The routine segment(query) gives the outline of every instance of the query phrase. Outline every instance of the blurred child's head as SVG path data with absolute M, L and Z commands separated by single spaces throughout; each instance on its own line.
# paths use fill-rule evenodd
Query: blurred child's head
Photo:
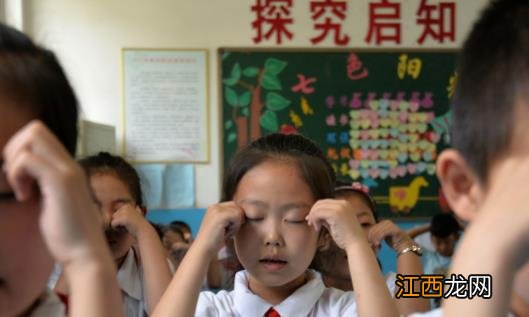
M 72 155 L 75 151 L 77 132 L 77 99 L 61 67 L 53 53 L 34 44 L 27 36 L 16 30 L 0 24 L 0 148 L 2 152 L 9 139 L 21 128 L 33 119 L 40 119 L 58 138 Z M 54 263 L 40 234 L 39 221 L 40 202 L 38 197 L 25 202 L 17 202 L 3 172 L 0 175 L 0 316 L 20 315 L 27 311 L 43 291 Z
M 458 78 L 452 108 L 451 138 L 453 149 L 444 150 L 437 160 L 437 172 L 450 206 L 462 220 L 467 221 L 473 218 L 483 201 L 489 184 L 494 183 L 494 170 L 506 159 L 529 151 L 529 134 L 525 131 L 529 113 L 529 2 L 525 1 L 508 0 L 491 2 L 474 25 L 460 53 L 458 68 Z
M 119 230 L 112 229 L 110 225 L 113 214 L 126 204 L 131 204 L 140 208 L 145 212 L 143 204 L 142 194 L 139 176 L 134 168 L 121 157 L 110 154 L 106 152 L 101 152 L 96 155 L 87 157 L 79 161 L 89 179 L 91 189 L 96 203 L 100 209 L 103 217 L 106 237 L 111 251 L 116 261 L 124 258 L 134 242 L 132 236 L 125 230 Z
M 232 200 L 244 210 L 246 218 L 235 238 L 235 249 L 241 263 L 250 274 L 250 288 L 255 289 L 262 287 L 296 287 L 305 282 L 305 273 L 316 252 L 319 234 L 312 228 L 308 226 L 305 219 L 314 203 L 319 199 L 332 198 L 335 178 L 333 171 L 320 149 L 311 141 L 299 135 L 270 134 L 255 141 L 238 152 L 231 162 L 224 178 L 222 200 L 227 201 Z
M 343 199 L 348 201 L 352 206 L 360 223 L 366 234 L 372 226 L 378 222 L 378 217 L 374 201 L 370 195 L 368 187 L 358 182 L 349 183 L 341 181 L 338 181 L 335 190 L 335 197 L 338 199 Z
M 169 225 L 164 226 L 163 231 L 162 239 L 162 243 L 167 252 L 169 258 L 173 265 L 176 270 L 186 253 L 190 246 L 190 242 L 186 240 L 181 228 L 182 228 L 181 222 L 179 221 L 176 223 L 171 222 Z
M 353 183 L 341 181 L 337 181 L 335 189 L 335 198 L 348 201 L 351 205 L 357 218 L 367 237 L 369 231 L 378 221 L 375 204 L 368 192 L 368 188 L 360 183 L 354 182 Z M 332 275 L 333 278 L 342 279 L 350 283 L 350 275 L 347 260 L 347 256 L 345 251 L 336 245 L 329 233 L 324 235 L 324 247 L 318 253 L 312 265 L 317 270 L 321 272 L 325 275 Z M 371 246 L 375 255 L 379 250 L 374 246 Z
M 455 246 L 459 238 L 459 233 L 461 229 L 458 222 L 452 214 L 443 213 L 441 214 L 437 214 L 432 217 L 430 227 L 431 239 L 436 251 L 441 255 L 446 257 L 450 257 L 454 254 Z
M 180 226 L 174 226 L 170 224 L 166 226 L 165 226 L 163 230 L 162 242 L 167 251 L 171 251 L 173 244 L 178 243 L 188 243 L 185 238 Z
M 163 238 L 165 227 L 163 224 L 160 224 L 149 221 L 149 224 L 155 229 L 156 233 L 160 240 L 160 242 Z
M 184 221 L 175 220 L 170 223 L 169 226 L 171 228 L 179 229 L 179 230 L 183 235 L 185 242 L 190 243 L 193 241 L 193 238 L 191 229 L 189 225 Z

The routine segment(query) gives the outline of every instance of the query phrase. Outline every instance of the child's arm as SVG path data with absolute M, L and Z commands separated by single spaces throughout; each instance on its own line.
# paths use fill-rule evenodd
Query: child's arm
M 207 283 L 209 288 L 212 289 L 218 289 L 222 286 L 221 285 L 220 264 L 217 258 L 218 257 L 214 257 L 210 263 L 207 274 Z
M 527 191 L 529 175 L 529 154 L 525 151 L 520 150 L 517 155 L 509 154 L 509 159 L 504 159 L 496 164 L 488 179 L 495 179 L 484 190 L 485 197 L 469 226 L 465 229 L 465 233 L 453 258 L 451 271 L 455 274 L 462 274 L 467 280 L 470 274 L 490 274 L 492 278 L 492 297 L 488 299 L 477 297 L 470 299 L 459 299 L 455 297 L 448 297 L 444 302 L 445 316 L 505 316 L 509 308 L 510 298 L 513 288 L 513 280 L 516 272 L 529 261 L 529 196 Z
M 420 235 L 429 231 L 431 226 L 428 222 L 427 224 L 421 225 L 407 230 L 406 232 L 408 236 L 412 239 L 414 239 L 419 235 Z
M 378 266 L 376 259 L 350 204 L 343 200 L 326 199 L 318 201 L 312 208 L 307 218 L 309 225 L 313 225 L 316 230 L 320 230 L 321 226 L 327 227 L 337 245 L 346 251 L 348 259 L 350 273 L 355 289 L 355 293 L 359 316 L 399 316 L 396 306 L 387 288 L 384 280 Z
M 423 275 L 423 269 L 419 256 L 413 252 L 399 253 L 414 244 L 413 240 L 401 229 L 394 223 L 388 220 L 383 220 L 372 227 L 369 232 L 368 237 L 368 241 L 376 246 L 380 246 L 381 242 L 385 240 L 389 246 L 397 253 L 397 273 L 404 275 Z M 427 298 L 395 298 L 396 303 L 400 313 L 406 315 L 416 312 L 420 312 L 429 310 L 430 306 Z M 420 289 L 420 281 L 414 283 L 414 289 Z
M 147 300 L 147 313 L 151 314 L 165 291 L 171 280 L 172 276 L 166 256 L 165 250 L 155 230 L 144 217 L 141 209 L 130 204 L 126 204 L 119 209 L 112 217 L 111 224 L 112 228 L 124 227 L 136 240 L 138 244 L 143 274 L 143 282 L 145 287 Z
M 90 196 L 87 181 L 83 172 L 51 132 L 39 121 L 32 121 L 13 136 L 4 149 L 4 170 L 18 200 L 25 201 L 39 194 L 35 190 L 37 186 L 40 192 L 41 209 L 39 215 L 41 233 L 51 254 L 62 266 L 69 282 L 71 292 L 70 309 L 70 316 L 122 316 L 122 310 L 119 290 L 115 276 L 114 264 L 102 233 L 102 229 L 97 217 L 99 213 Z
M 213 258 L 217 257 L 217 253 L 226 237 L 233 235 L 238 229 L 242 223 L 244 218 L 243 212 L 234 202 L 223 202 L 209 207 L 201 225 L 197 238 L 193 243 L 181 263 L 169 287 L 156 307 L 152 316 L 157 317 L 163 316 L 184 317 L 194 316 L 198 297 L 201 286 L 208 269 L 209 264 Z
M 513 297 L 511 305 L 513 313 L 517 316 L 529 316 L 529 262 L 527 262 L 522 269 L 518 271 L 514 278 Z

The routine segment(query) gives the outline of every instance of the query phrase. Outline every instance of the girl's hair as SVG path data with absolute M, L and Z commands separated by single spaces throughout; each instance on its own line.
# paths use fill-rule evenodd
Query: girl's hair
M 95 174 L 113 174 L 123 182 L 128 188 L 130 193 L 138 206 L 144 207 L 141 188 L 140 179 L 135 169 L 121 157 L 113 155 L 107 152 L 99 152 L 97 155 L 89 156 L 78 161 L 88 177 L 89 177 Z
M 369 196 L 368 190 L 365 186 L 359 183 L 355 183 L 347 182 L 340 180 L 336 182 L 335 195 L 338 196 L 348 193 L 355 193 L 370 209 L 373 215 L 375 222 L 378 223 L 379 219 L 376 210 L 376 205 L 374 201 L 370 195 Z
M 250 170 L 265 161 L 272 160 L 291 162 L 297 165 L 301 175 L 313 193 L 315 199 L 332 198 L 334 194 L 335 173 L 326 159 L 323 153 L 315 143 L 308 139 L 300 135 L 271 134 L 260 138 L 240 150 L 231 161 L 224 178 L 221 201 L 228 201 L 232 200 L 238 185 L 243 176 Z
M 22 110 L 27 111 L 37 119 L 41 120 L 58 138 L 72 155 L 75 153 L 77 138 L 77 127 L 78 103 L 73 90 L 69 83 L 65 74 L 54 54 L 50 51 L 34 44 L 25 34 L 0 22 L 0 95 L 11 102 Z

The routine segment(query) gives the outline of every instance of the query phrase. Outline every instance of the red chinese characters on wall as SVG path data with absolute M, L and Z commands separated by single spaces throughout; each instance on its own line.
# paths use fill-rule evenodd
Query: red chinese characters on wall
M 417 24 L 423 27 L 422 33 L 416 43 L 422 44 L 428 36 L 440 43 L 444 43 L 445 39 L 455 43 L 455 20 L 456 4 L 453 2 L 440 2 L 437 4 L 428 4 L 426 0 L 421 0 L 417 13 Z
M 292 15 L 294 0 L 255 0 L 250 8 L 253 15 L 253 19 L 251 25 L 254 32 L 253 42 L 257 44 L 267 41 L 280 45 L 292 40 L 294 36 L 292 29 L 294 22 Z M 416 41 L 420 45 L 429 42 L 443 43 L 456 41 L 456 5 L 455 0 L 421 0 L 415 10 L 415 22 L 420 31 Z M 307 14 L 313 22 L 314 34 L 310 39 L 311 44 L 318 45 L 328 38 L 332 39 L 333 43 L 338 46 L 344 46 L 350 43 L 349 30 L 343 27 L 348 17 L 348 11 L 355 2 L 344 0 L 310 0 Z M 410 2 L 402 0 L 370 0 L 368 4 L 366 13 L 368 20 L 367 31 L 363 39 L 366 43 L 376 45 L 387 44 L 402 44 L 402 7 L 410 11 Z
M 314 28 L 319 31 L 320 34 L 310 39 L 313 44 L 317 44 L 321 42 L 331 33 L 333 34 L 333 40 L 335 44 L 340 46 L 349 44 L 350 37 L 342 32 L 342 22 L 346 19 L 347 1 L 343 0 L 311 0 L 310 5 L 311 17 L 314 22 Z
M 368 32 L 364 40 L 367 43 L 372 43 L 373 41 L 378 45 L 384 42 L 392 42 L 397 44 L 401 44 L 401 27 L 400 20 L 401 16 L 400 3 L 396 2 L 391 2 L 388 0 L 381 0 L 383 1 L 369 3 L 369 23 Z
M 257 32 L 253 39 L 254 43 L 259 43 L 263 41 L 263 38 L 267 40 L 274 36 L 276 44 L 282 44 L 284 36 L 289 40 L 293 39 L 293 34 L 288 27 L 294 22 L 291 16 L 292 0 L 256 0 L 255 4 L 251 7 L 251 11 L 255 13 L 255 19 L 252 23 L 252 28 Z

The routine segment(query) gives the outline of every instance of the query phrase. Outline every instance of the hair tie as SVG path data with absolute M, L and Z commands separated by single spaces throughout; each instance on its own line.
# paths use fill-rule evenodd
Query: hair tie
M 361 191 L 366 194 L 369 194 L 369 187 L 364 184 L 363 184 L 359 182 L 353 182 L 352 181 L 351 186 L 352 189 Z

